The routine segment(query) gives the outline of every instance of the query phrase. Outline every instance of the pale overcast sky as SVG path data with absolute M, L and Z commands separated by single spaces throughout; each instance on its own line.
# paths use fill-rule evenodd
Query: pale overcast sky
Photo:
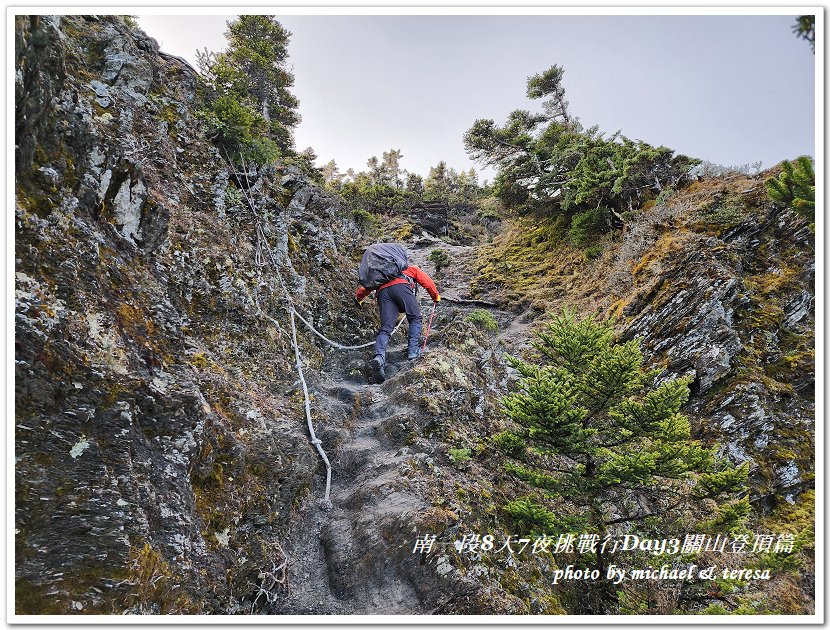
M 564 84 L 572 113 L 587 127 L 595 124 L 608 133 L 621 130 L 625 135 L 721 164 L 736 165 L 763 160 L 765 167 L 802 154 L 815 155 L 814 56 L 808 44 L 790 32 L 796 16 L 350 16 L 277 16 L 292 34 L 289 50 L 302 121 L 295 133 L 297 148 L 313 147 L 321 165 L 333 158 L 341 169 L 365 170 L 367 158 L 393 148 L 403 151 L 402 167 L 424 175 L 441 159 L 458 170 L 474 166 L 463 149 L 462 136 L 477 118 L 493 118 L 499 125 L 514 108 L 539 109 L 540 104 L 525 97 L 526 78 L 558 63 L 565 68 Z M 235 16 L 144 16 L 138 18 L 142 27 L 161 44 L 161 49 L 195 62 L 195 49 L 221 50 L 225 45 L 226 21 Z

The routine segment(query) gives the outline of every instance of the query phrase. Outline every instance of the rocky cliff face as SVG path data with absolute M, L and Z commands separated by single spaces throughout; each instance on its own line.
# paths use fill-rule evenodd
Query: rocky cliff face
M 280 565 L 278 538 L 319 464 L 300 423 L 283 298 L 257 238 L 252 215 L 237 204 L 224 159 L 198 131 L 195 116 L 196 76 L 184 63 L 160 55 L 156 43 L 117 18 L 45 17 L 19 18 L 16 30 L 16 171 L 16 540 L 18 612 L 228 612 L 262 585 L 260 574 Z M 263 173 L 250 192 L 260 199 L 261 224 L 294 299 L 316 312 L 338 311 L 329 296 L 345 289 L 344 260 L 331 234 L 337 229 L 347 244 L 350 226 L 339 219 L 337 203 L 292 174 Z
M 734 174 L 695 183 L 681 191 L 666 194 L 627 222 L 623 233 L 604 238 L 603 252 L 596 260 L 587 261 L 582 251 L 566 244 L 560 227 L 544 219 L 532 223 L 523 218 L 480 251 L 474 290 L 495 296 L 543 321 L 547 311 L 564 307 L 614 317 L 620 339 L 639 338 L 646 355 L 663 377 L 692 376 L 691 398 L 685 410 L 693 421 L 694 436 L 707 444 L 720 444 L 720 451 L 736 464 L 750 462 L 750 501 L 754 508 L 749 528 L 797 534 L 811 540 L 814 520 L 815 426 L 815 238 L 805 220 L 768 199 L 763 183 L 772 170 L 753 177 Z M 772 604 L 756 592 L 752 610 L 810 612 L 814 595 L 811 543 L 802 563 L 790 576 L 778 575 L 779 586 L 788 596 Z
M 515 605 L 511 598 L 492 600 L 491 588 L 430 557 L 411 554 L 417 535 L 444 531 L 454 514 L 442 507 L 432 484 L 436 439 L 428 440 L 436 399 L 404 387 L 412 378 L 434 381 L 462 373 L 437 355 L 412 372 L 404 358 L 390 356 L 389 381 L 382 387 L 366 386 L 361 353 L 339 354 L 301 328 L 299 338 L 313 400 L 314 424 L 333 464 L 332 505 L 321 505 L 326 472 L 308 438 L 294 357 L 286 297 L 324 333 L 348 344 L 372 339 L 377 316 L 352 304 L 353 273 L 365 236 L 334 199 L 290 169 L 264 169 L 252 180 L 232 174 L 222 156 L 198 130 L 196 74 L 185 64 L 160 52 L 155 42 L 117 17 L 20 17 L 16 25 L 16 494 L 16 611 L 21 614 L 157 613 L 337 613 L 497 611 Z M 488 387 L 482 379 L 463 395 L 468 404 Z M 442 410 L 460 390 L 438 386 Z
M 738 175 L 696 184 L 672 198 L 633 229 L 652 233 L 653 243 L 644 251 L 623 245 L 614 263 L 630 265 L 630 281 L 621 283 L 615 308 L 621 315 L 625 336 L 641 336 L 645 348 L 664 366 L 664 374 L 692 374 L 694 378 L 688 411 L 695 420 L 695 434 L 705 442 L 721 444 L 720 451 L 736 464 L 749 462 L 750 501 L 754 509 L 748 525 L 753 530 L 792 534 L 807 542 L 790 570 L 775 566 L 772 582 L 744 596 L 751 610 L 788 614 L 813 612 L 815 593 L 814 563 L 815 387 L 815 238 L 803 219 L 773 203 L 766 196 L 762 181 L 771 173 L 752 178 Z
M 760 181 L 708 183 L 648 212 L 598 260 L 586 266 L 580 251 L 537 252 L 540 226 L 519 230 L 526 244 L 508 229 L 488 248 L 467 244 L 474 236 L 439 242 L 432 225 L 383 225 L 388 233 L 399 229 L 417 263 L 434 273 L 426 253 L 439 244 L 452 255 L 451 267 L 436 276 L 444 296 L 425 358 L 412 366 L 393 349 L 386 384 L 367 386 L 362 371 L 367 352 L 339 353 L 301 327 L 298 337 L 312 396 L 313 421 L 334 468 L 330 506 L 321 504 L 326 472 L 308 438 L 287 310 L 287 296 L 324 334 L 348 344 L 371 340 L 377 318 L 350 303 L 356 257 L 369 237 L 334 198 L 288 168 L 270 168 L 241 183 L 198 127 L 198 78 L 188 65 L 159 51 L 156 42 L 116 17 L 19 17 L 16 26 L 16 336 L 15 499 L 16 613 L 566 613 L 544 578 L 547 559 L 526 566 L 459 555 L 451 542 L 473 528 L 496 534 L 506 529 L 498 510 L 508 486 L 500 468 L 488 461 L 487 437 L 504 428 L 498 402 L 513 378 L 502 357 L 525 347 L 533 321 L 558 304 L 617 313 L 622 336 L 639 335 L 654 361 L 665 361 L 666 374 L 695 373 L 692 407 L 701 437 L 720 440 L 735 461 L 753 460 L 754 498 L 762 514 L 802 502 L 812 484 L 813 282 L 811 235 L 793 216 L 762 200 Z M 483 298 L 505 304 L 490 309 L 497 332 L 470 316 L 475 288 Z M 412 553 L 414 541 L 432 533 L 438 538 L 431 554 Z
M 734 175 L 694 183 L 685 190 L 666 195 L 627 223 L 622 233 L 605 238 L 601 257 L 587 262 L 582 252 L 564 243 L 557 226 L 542 218 L 533 225 L 522 219 L 480 252 L 475 290 L 491 292 L 520 310 L 525 307 L 542 319 L 547 310 L 568 306 L 615 317 L 621 339 L 638 337 L 654 364 L 664 367 L 663 376 L 692 375 L 690 411 L 698 415 L 700 436 L 723 442 L 734 462 L 751 461 L 755 501 L 772 506 L 783 501 L 791 502 L 803 489 L 810 487 L 814 465 L 814 296 L 815 274 L 813 235 L 804 220 L 767 199 L 763 184 L 770 171 L 754 177 Z
M 617 305 L 626 321 L 625 336 L 640 336 L 654 357 L 663 357 L 668 374 L 693 374 L 691 411 L 699 415 L 701 435 L 719 440 L 735 463 L 750 462 L 755 501 L 767 510 L 785 501 L 792 504 L 802 491 L 811 487 L 814 468 L 814 292 L 815 280 L 813 234 L 802 219 L 767 200 L 761 178 L 734 177 L 729 180 L 697 186 L 666 204 L 678 218 L 654 232 L 657 242 L 632 261 L 632 292 Z

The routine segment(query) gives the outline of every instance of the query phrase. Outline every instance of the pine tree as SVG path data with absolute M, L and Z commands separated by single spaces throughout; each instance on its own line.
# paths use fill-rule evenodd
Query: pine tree
M 571 124 L 571 117 L 568 111 L 568 102 L 565 98 L 565 90 L 562 84 L 564 69 L 560 66 L 554 65 L 542 73 L 535 75 L 527 80 L 527 97 L 533 99 L 548 97 L 542 104 L 550 121 L 559 118 L 567 124 Z
M 243 15 L 228 23 L 228 49 L 220 53 L 200 52 L 198 62 L 204 79 L 207 105 L 203 115 L 214 137 L 229 154 L 262 164 L 273 160 L 280 155 L 295 155 L 293 147 L 293 129 L 300 121 L 297 98 L 289 91 L 295 81 L 293 75 L 287 68 L 289 32 L 279 24 L 273 16 L 257 15 Z
M 815 15 L 798 16 L 796 23 L 792 28 L 793 32 L 799 37 L 805 39 L 811 45 L 811 49 L 815 54 Z
M 665 187 L 674 187 L 688 177 L 690 167 L 698 162 L 664 147 L 653 147 L 643 142 L 629 140 L 618 131 L 605 138 L 596 126 L 584 130 L 578 118 L 569 113 L 563 82 L 564 69 L 556 65 L 527 80 L 527 97 L 542 100 L 542 111 L 515 110 L 509 114 L 505 123 L 499 127 L 492 119 L 477 119 L 464 136 L 465 149 L 473 159 L 497 168 L 498 174 L 494 183 L 494 193 L 508 206 L 563 214 L 568 218 L 577 213 L 600 207 L 607 208 L 609 218 L 642 206 L 645 201 Z M 616 222 L 608 220 L 610 228 Z
M 447 165 L 446 161 L 442 160 L 434 167 L 431 167 L 428 175 L 424 182 L 424 187 L 425 199 L 432 201 L 450 201 L 452 196 L 458 192 L 459 184 L 457 171 Z
M 520 428 L 494 436 L 494 443 L 508 456 L 507 471 L 541 491 L 542 500 L 527 495 L 508 504 L 505 511 L 527 529 L 598 533 L 623 532 L 635 523 L 666 532 L 674 519 L 694 513 L 710 518 L 709 528 L 727 532 L 737 526 L 750 510 L 745 487 L 748 471 L 746 463 L 736 468 L 690 437 L 690 423 L 680 411 L 689 394 L 687 377 L 655 383 L 656 372 L 644 369 L 643 356 L 637 340 L 615 343 L 612 325 L 590 317 L 579 321 L 567 310 L 556 317 L 534 345 L 541 353 L 543 361 L 539 365 L 513 358 L 511 362 L 521 375 L 520 390 L 503 398 L 504 411 Z M 715 499 L 718 506 L 713 513 L 700 514 L 701 499 Z M 605 557 L 598 551 L 595 558 L 598 570 L 605 572 Z
M 301 152 L 295 155 L 290 161 L 296 165 L 307 175 L 314 181 L 321 185 L 325 183 L 323 176 L 322 168 L 316 166 L 316 162 L 318 158 L 317 154 L 312 147 L 308 147 Z
M 385 166 L 378 160 L 377 156 L 372 156 L 367 161 L 367 165 L 369 169 L 368 173 L 372 185 L 377 186 L 382 184 L 385 174 Z
M 406 179 L 406 191 L 419 195 L 423 193 L 424 187 L 424 182 L 422 177 L 416 173 L 408 173 Z
M 391 148 L 389 152 L 383 152 L 382 157 L 382 166 L 384 179 L 384 183 L 398 189 L 402 187 L 400 160 L 403 156 L 401 150 Z
M 238 93 L 247 93 L 264 119 L 270 123 L 270 136 L 282 147 L 290 146 L 290 130 L 301 121 L 297 110 L 299 103 L 297 99 L 289 90 L 294 84 L 293 74 L 287 70 L 288 46 L 290 34 L 273 16 L 259 15 L 242 15 L 228 24 L 227 36 L 229 43 L 228 50 L 220 55 L 220 59 L 234 69 L 230 75 L 234 83 L 233 90 Z
M 329 189 L 336 190 L 342 186 L 344 176 L 340 173 L 336 162 L 333 158 L 320 169 L 324 182 Z
M 445 161 L 441 160 L 435 167 L 430 167 L 428 175 L 424 182 L 424 191 L 429 195 L 431 199 L 445 199 L 448 193 L 449 179 L 448 167 Z
M 782 172 L 778 178 L 771 177 L 764 182 L 771 199 L 783 203 L 792 208 L 810 222 L 814 230 L 815 208 L 815 175 L 813 161 L 807 156 L 801 156 L 793 162 L 786 161 L 782 162 Z
M 478 175 L 472 167 L 469 171 L 462 171 L 457 174 L 457 192 L 460 200 L 466 202 L 471 202 L 479 197 L 481 188 L 478 182 Z

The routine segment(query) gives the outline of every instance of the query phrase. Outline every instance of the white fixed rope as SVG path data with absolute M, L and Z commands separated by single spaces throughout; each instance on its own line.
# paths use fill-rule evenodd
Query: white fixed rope
M 335 349 L 346 351 L 362 349 L 372 346 L 375 342 L 371 341 L 357 345 L 345 345 L 334 341 L 325 336 L 298 312 L 290 293 L 280 273 L 280 267 L 262 227 L 262 220 L 255 207 L 252 196 L 247 189 L 240 188 L 249 208 L 256 219 L 257 243 L 256 261 L 257 265 L 261 265 L 261 251 L 259 246 L 263 243 L 285 298 L 289 314 L 292 332 L 292 343 L 295 359 L 295 363 L 304 397 L 304 410 L 310 438 L 310 442 L 317 450 L 326 467 L 326 484 L 323 502 L 324 507 L 331 508 L 330 494 L 332 470 L 330 461 L 314 429 L 311 411 L 310 397 L 302 366 L 302 358 L 297 338 L 297 330 L 295 318 L 301 320 L 311 332 Z M 393 330 L 392 335 L 401 327 L 405 317 L 401 317 Z M 269 315 L 261 311 L 259 313 L 274 323 L 278 323 Z M 246 169 L 243 162 L 244 174 L 249 189 L 250 185 Z M 239 182 L 240 174 L 234 170 L 234 174 Z M 232 167 L 232 162 L 227 158 L 228 164 Z

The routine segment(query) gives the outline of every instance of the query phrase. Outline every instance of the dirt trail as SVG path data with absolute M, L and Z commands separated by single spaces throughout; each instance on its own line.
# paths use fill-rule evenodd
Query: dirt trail
M 271 614 L 422 614 L 432 612 L 423 605 L 411 549 L 418 535 L 413 525 L 429 506 L 407 472 L 420 463 L 430 462 L 431 449 L 424 442 L 407 439 L 413 427 L 425 424 L 424 411 L 409 403 L 398 376 L 413 366 L 405 357 L 406 324 L 393 336 L 387 359 L 387 381 L 381 385 L 368 385 L 362 368 L 371 351 L 351 352 L 329 351 L 319 373 L 307 372 L 317 430 L 332 463 L 331 508 L 325 509 L 320 500 L 324 493 L 325 481 L 322 464 L 309 496 L 303 502 L 284 545 L 289 567 L 287 592 Z M 435 242 L 451 255 L 452 263 L 444 274 L 437 275 L 427 257 L 432 247 L 409 247 L 413 262 L 434 276 L 442 294 L 458 298 L 468 297 L 476 246 L 456 246 Z M 475 307 L 441 302 L 442 318 L 462 316 Z M 513 337 L 523 325 L 511 314 L 493 310 L 500 321 L 512 324 L 504 331 Z M 431 303 L 425 291 L 418 292 L 425 321 Z M 441 352 L 440 335 L 430 336 L 430 352 Z

